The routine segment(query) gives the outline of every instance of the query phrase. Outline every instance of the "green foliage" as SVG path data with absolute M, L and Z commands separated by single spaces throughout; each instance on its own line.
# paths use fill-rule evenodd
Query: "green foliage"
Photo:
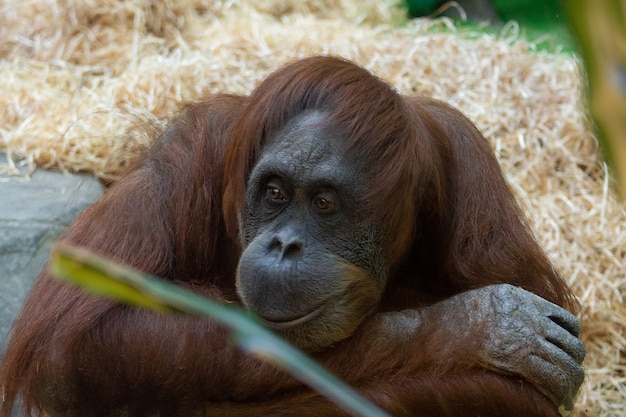
M 304 354 L 262 326 L 251 312 L 235 306 L 222 304 L 206 298 L 157 278 L 123 266 L 79 248 L 58 244 L 53 250 L 50 264 L 52 273 L 56 277 L 73 283 L 95 294 L 164 313 L 177 313 L 206 316 L 216 320 L 232 329 L 231 341 L 243 350 L 275 365 L 290 373 L 355 416 L 370 417 L 383 417 L 388 415 Z
M 487 25 L 483 22 L 461 21 L 455 21 L 455 25 L 479 33 L 483 32 L 496 35 L 501 33 L 504 24 L 513 21 L 519 23 L 521 36 L 533 44 L 536 50 L 552 52 L 557 51 L 573 52 L 575 48 L 574 40 L 568 27 L 559 0 L 492 0 L 492 5 L 500 21 Z M 410 16 L 429 16 L 444 4 L 449 3 L 444 0 L 404 0 Z M 465 2 L 460 2 L 462 8 Z

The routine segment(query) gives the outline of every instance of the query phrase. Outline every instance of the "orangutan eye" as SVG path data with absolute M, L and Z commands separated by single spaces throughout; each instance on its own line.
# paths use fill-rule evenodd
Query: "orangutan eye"
M 283 200 L 285 199 L 284 195 L 281 190 L 277 187 L 273 186 L 268 186 L 267 189 L 267 195 L 269 199 L 274 200 Z
M 327 213 L 335 211 L 336 207 L 335 203 L 330 198 L 325 196 L 320 195 L 316 197 L 315 197 L 313 201 L 313 204 L 315 208 L 319 211 Z
M 265 200 L 267 204 L 274 206 L 278 204 L 281 205 L 289 200 L 288 199 L 280 184 L 274 181 L 271 181 L 267 183 L 265 190 Z

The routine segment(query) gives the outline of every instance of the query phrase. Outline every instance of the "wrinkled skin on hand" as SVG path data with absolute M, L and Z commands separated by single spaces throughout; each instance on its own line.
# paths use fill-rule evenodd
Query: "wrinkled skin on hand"
M 568 311 L 524 289 L 507 284 L 499 284 L 468 291 L 420 310 L 407 310 L 382 314 L 379 324 L 395 334 L 405 334 L 412 329 L 419 329 L 425 323 L 438 320 L 440 326 L 447 327 L 455 332 L 454 337 L 458 341 L 466 340 L 479 341 L 478 349 L 466 349 L 463 353 L 479 355 L 474 359 L 480 366 L 502 374 L 519 376 L 530 382 L 556 405 L 563 416 L 569 415 L 573 407 L 573 401 L 584 379 L 584 371 L 581 364 L 585 356 L 585 349 L 578 337 L 580 330 L 579 320 Z M 450 327 L 449 323 L 464 323 Z
M 498 285 L 476 290 L 473 299 L 461 301 L 474 306 L 476 315 L 484 317 L 485 337 L 479 357 L 487 367 L 521 376 L 532 383 L 538 390 L 551 399 L 563 416 L 570 413 L 573 407 L 573 400 L 584 378 L 584 371 L 581 365 L 585 355 L 585 348 L 579 339 L 580 327 L 578 319 L 568 311 L 520 288 L 509 285 Z

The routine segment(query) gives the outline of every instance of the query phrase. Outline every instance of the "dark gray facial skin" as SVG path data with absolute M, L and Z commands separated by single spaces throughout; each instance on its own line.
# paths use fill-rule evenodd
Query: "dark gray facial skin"
M 348 336 L 378 302 L 386 280 L 386 264 L 381 236 L 370 222 L 364 221 L 370 214 L 367 203 L 361 198 L 365 193 L 366 176 L 364 167 L 343 150 L 343 140 L 323 124 L 324 115 L 318 112 L 310 112 L 297 117 L 267 144 L 249 179 L 246 197 L 246 209 L 241 218 L 242 239 L 245 248 L 240 261 L 237 277 L 238 290 L 242 301 L 273 327 L 287 332 L 286 336 L 301 347 L 314 349 Z M 324 342 L 319 341 L 312 325 L 336 327 L 336 334 L 324 336 Z M 295 333 L 317 341 L 297 340 Z

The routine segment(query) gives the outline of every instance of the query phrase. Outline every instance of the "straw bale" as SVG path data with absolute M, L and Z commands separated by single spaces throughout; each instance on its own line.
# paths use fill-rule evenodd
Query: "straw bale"
M 577 57 L 533 51 L 534 46 L 519 38 L 519 28 L 512 22 L 497 36 L 457 31 L 448 20 L 405 20 L 395 0 L 257 0 L 126 0 L 5 0 L 0 5 L 0 145 L 12 158 L 32 165 L 71 171 L 90 171 L 107 180 L 115 180 L 135 154 L 149 144 L 151 137 L 174 115 L 182 102 L 213 92 L 248 93 L 269 71 L 290 60 L 313 54 L 337 54 L 356 61 L 386 79 L 404 93 L 427 94 L 451 103 L 471 118 L 491 142 L 504 171 L 541 242 L 573 288 L 584 307 L 582 338 L 588 350 L 585 366 L 588 374 L 578 401 L 578 409 L 595 416 L 625 416 L 626 375 L 626 210 L 616 197 L 611 180 L 602 161 L 582 98 L 584 85 Z

